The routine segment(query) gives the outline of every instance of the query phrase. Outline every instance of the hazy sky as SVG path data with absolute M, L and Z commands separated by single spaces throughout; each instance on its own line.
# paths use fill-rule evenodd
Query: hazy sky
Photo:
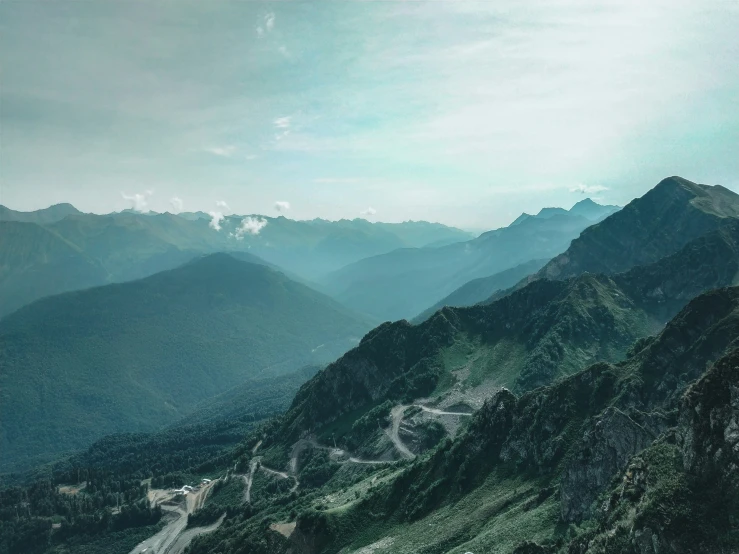
M 236 212 L 275 214 L 278 206 L 289 218 L 352 218 L 364 213 L 376 220 L 428 219 L 470 228 L 492 228 L 546 205 L 569 206 L 589 194 L 604 202 L 624 204 L 670 174 L 739 189 L 739 1 L 634 1 L 551 0 L 533 1 L 324 1 L 300 2 L 92 0 L 55 1 L 5 0 L 0 5 L 0 203 L 25 211 L 68 200 L 85 211 L 106 212 L 132 206 L 157 210 L 213 210 L 219 200 Z

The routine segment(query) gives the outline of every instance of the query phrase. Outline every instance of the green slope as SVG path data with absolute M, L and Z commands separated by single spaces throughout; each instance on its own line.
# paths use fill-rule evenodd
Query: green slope
M 197 402 L 222 392 L 254 376 L 284 373 L 307 364 L 329 361 L 350 348 L 369 327 L 368 321 L 349 312 L 332 300 L 264 266 L 242 262 L 222 253 L 201 258 L 180 268 L 129 283 L 105 286 L 47 298 L 24 308 L 0 321 L 0 389 L 4 395 L 0 407 L 0 448 L 3 466 L 80 448 L 110 432 L 153 430 L 190 412 Z

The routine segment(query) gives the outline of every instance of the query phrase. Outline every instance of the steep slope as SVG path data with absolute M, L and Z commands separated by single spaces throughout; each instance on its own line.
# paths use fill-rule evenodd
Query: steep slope
M 414 318 L 413 323 L 423 322 L 444 306 L 457 307 L 471 306 L 489 299 L 495 292 L 511 287 L 527 276 L 534 273 L 546 264 L 548 260 L 543 259 L 530 261 L 491 276 L 475 279 L 465 284 Z
M 506 386 L 517 391 L 527 391 L 578 371 L 596 361 L 620 361 L 634 340 L 656 332 L 693 297 L 707 290 L 736 283 L 739 270 L 739 221 L 732 220 L 720 229 L 693 241 L 678 252 L 651 265 L 613 276 L 587 274 L 564 281 L 538 280 L 490 304 L 458 309 L 444 308 L 422 324 L 414 326 L 404 321 L 383 324 L 364 337 L 359 345 L 302 387 L 285 419 L 283 435 L 296 437 L 306 430 L 314 430 L 351 412 L 358 413 L 387 399 L 402 403 L 427 396 L 443 400 L 444 394 L 475 406 L 476 390 L 490 391 L 492 387 Z
M 431 456 L 412 465 L 366 498 L 343 509 L 307 512 L 298 518 L 295 538 L 313 546 L 312 552 L 357 552 L 369 544 L 392 544 L 393 552 L 485 552 L 554 554 L 596 552 L 731 552 L 716 547 L 736 546 L 737 523 L 725 508 L 737 505 L 739 489 L 730 468 L 736 461 L 734 447 L 737 412 L 731 386 L 736 383 L 739 339 L 739 288 L 711 291 L 693 300 L 656 338 L 620 365 L 597 364 L 558 383 L 517 397 L 507 390 L 497 393 L 475 415 L 464 433 L 454 441 L 446 441 Z M 565 533 L 565 525 L 594 516 L 592 523 Z M 687 387 L 715 362 L 705 377 L 682 396 Z M 670 442 L 669 429 L 677 425 L 678 446 Z
M 473 279 L 492 275 L 535 259 L 549 258 L 565 250 L 573 239 L 592 222 L 582 216 L 557 214 L 546 218 L 528 218 L 515 225 L 482 234 L 474 240 L 438 248 L 402 249 L 356 262 L 330 274 L 320 282 L 326 291 L 346 305 L 385 320 L 394 320 L 413 317 L 441 298 Z
M 14 221 L 32 223 L 43 225 L 53 223 L 61 220 L 70 215 L 75 215 L 83 213 L 70 204 L 65 203 L 50 206 L 47 208 L 29 212 L 22 212 L 13 210 L 4 206 L 0 205 L 0 221 Z
M 556 257 L 537 273 L 534 278 L 562 279 L 580 274 L 586 271 L 612 274 L 625 271 L 635 266 L 651 263 L 678 250 L 688 242 L 719 227 L 726 219 L 739 217 L 739 196 L 723 187 L 696 184 L 679 177 L 666 178 L 642 197 L 634 200 L 621 210 L 583 232 L 564 253 Z
M 198 401 L 214 396 L 254 376 L 284 373 L 307 364 L 328 361 L 352 347 L 370 325 L 330 299 L 262 265 L 245 263 L 222 253 L 201 258 L 182 267 L 129 283 L 105 286 L 43 299 L 0 320 L 0 389 L 4 392 L 0 410 L 0 449 L 3 465 L 86 446 L 94 439 L 111 432 L 150 430 L 186 415 Z

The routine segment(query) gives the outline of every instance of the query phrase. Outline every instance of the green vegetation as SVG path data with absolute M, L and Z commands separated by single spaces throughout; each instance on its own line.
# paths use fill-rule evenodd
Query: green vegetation
M 93 440 L 113 432 L 152 431 L 195 411 L 198 403 L 253 378 L 285 374 L 308 364 L 323 363 L 345 352 L 369 327 L 368 323 L 330 299 L 266 267 L 235 260 L 224 253 L 199 259 L 183 267 L 138 281 L 56 296 L 38 302 L 0 320 L 0 385 L 5 395 L 0 407 L 0 453 L 3 469 L 24 466 L 88 446 Z M 218 410 L 225 411 L 239 395 L 249 403 L 256 396 L 235 391 Z M 278 396 L 296 389 L 283 383 L 273 385 Z M 260 396 L 272 385 L 252 383 L 242 387 L 258 387 Z

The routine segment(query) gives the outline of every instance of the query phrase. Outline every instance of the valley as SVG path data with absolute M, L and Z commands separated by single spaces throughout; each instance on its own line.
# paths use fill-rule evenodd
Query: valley
M 674 524 L 684 504 L 714 515 L 717 502 L 739 502 L 739 487 L 718 468 L 701 462 L 726 433 L 704 440 L 689 429 L 703 429 L 705 417 L 719 418 L 728 430 L 734 417 L 726 406 L 712 416 L 687 409 L 696 402 L 731 403 L 715 380 L 732 381 L 739 338 L 739 218 L 733 213 L 739 199 L 719 190 L 672 178 L 589 229 L 561 255 L 529 274 L 467 307 L 444 306 L 413 324 L 405 320 L 383 323 L 337 354 L 329 340 L 314 334 L 300 345 L 334 358 L 274 361 L 229 389 L 191 401 L 189 412 L 164 430 L 102 437 L 83 450 L 18 477 L 18 486 L 0 492 L 0 506 L 9 516 L 27 494 L 26 510 L 39 526 L 53 521 L 34 486 L 59 507 L 72 503 L 77 516 L 54 516 L 62 522 L 47 533 L 52 549 L 36 546 L 33 554 L 61 554 L 65 544 L 77 544 L 94 554 L 108 552 L 95 541 L 119 532 L 121 552 L 257 554 L 441 553 L 492 552 L 503 554 L 620 554 L 607 537 L 638 544 L 644 535 L 652 542 L 686 544 L 686 553 L 732 545 L 732 520 L 713 516 L 714 534 L 697 533 L 695 526 L 709 525 L 702 514 L 692 527 Z M 222 319 L 237 304 L 266 325 L 282 298 L 299 331 L 345 333 L 366 319 L 268 267 L 223 256 L 208 256 L 151 279 L 167 282 L 167 290 L 182 290 L 176 303 L 189 310 L 199 307 L 198 329 L 211 309 L 219 314 L 208 326 L 214 337 L 227 332 Z M 76 323 L 101 312 L 83 307 L 88 298 L 108 291 L 104 288 L 39 302 L 0 321 L 9 341 L 42 323 L 72 345 Z M 593 252 L 610 243 L 622 253 L 605 271 L 595 271 Z M 270 331 L 250 330 L 253 336 L 295 340 L 282 315 Z M 151 300 L 132 302 L 128 293 L 118 300 L 129 324 Z M 182 344 L 191 368 L 206 347 L 202 336 L 191 345 Z M 6 515 L 7 540 L 29 540 Z M 650 256 L 622 247 L 628 241 L 649 242 Z M 130 284 L 132 293 L 153 295 L 146 280 Z M 100 318 L 85 337 L 105 335 L 106 319 Z M 675 497 L 668 479 L 682 479 L 684 496 Z M 720 487 L 727 496 L 701 496 L 701 487 Z M 80 521 L 100 526 L 96 536 L 83 534 Z M 246 342 L 237 359 L 254 356 L 254 342 Z M 145 318 L 182 315 L 169 306 Z M 671 220 L 654 223 L 655 210 L 668 210 Z M 654 495 L 668 503 L 655 512 L 649 499 Z M 194 490 L 175 492 L 184 483 L 203 483 Z M 266 297 L 271 294 L 268 311 L 254 311 Z M 710 400 L 695 400 L 703 389 L 714 391 Z M 677 222 L 675 233 L 654 231 Z M 247 294 L 241 286 L 250 279 L 255 284 Z M 232 318 L 231 326 L 245 329 L 243 322 Z M 228 305 L 218 297 L 233 294 Z M 167 391 L 178 385 L 170 376 Z

